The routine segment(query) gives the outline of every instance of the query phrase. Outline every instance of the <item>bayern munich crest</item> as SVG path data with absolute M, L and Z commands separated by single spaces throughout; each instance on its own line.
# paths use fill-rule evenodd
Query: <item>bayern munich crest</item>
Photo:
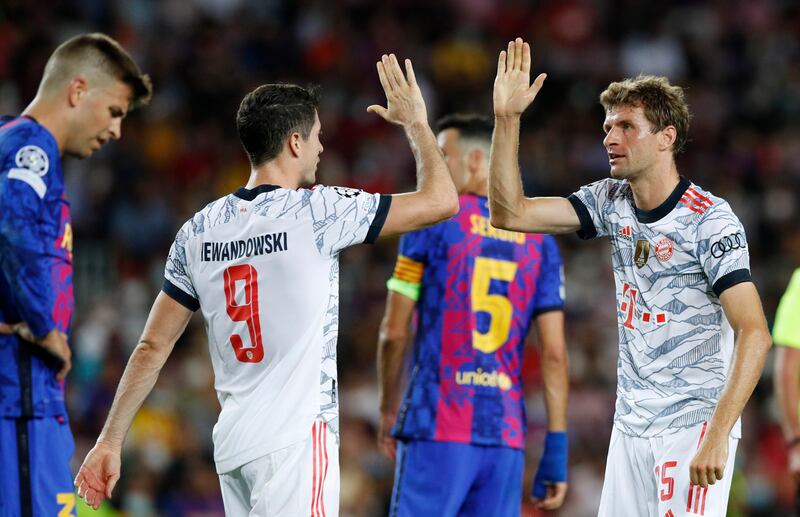
M 673 255 L 673 244 L 671 240 L 667 238 L 664 238 L 656 243 L 654 251 L 657 258 L 661 261 L 668 261 Z

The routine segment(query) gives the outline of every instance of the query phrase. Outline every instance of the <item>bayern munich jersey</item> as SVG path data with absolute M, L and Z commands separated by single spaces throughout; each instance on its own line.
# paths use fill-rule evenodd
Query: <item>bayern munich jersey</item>
M 348 246 L 377 239 L 391 204 L 391 197 L 338 187 L 290 190 L 263 184 L 251 190 L 243 188 L 206 206 L 181 228 L 170 251 L 165 271 L 164 292 L 191 310 L 199 309 L 204 317 L 221 413 L 213 431 L 217 472 L 226 473 L 246 463 L 308 437 L 315 419 L 323 419 L 338 437 L 338 415 L 336 353 L 338 330 L 339 270 L 338 253 Z
M 490 226 L 487 198 L 470 194 L 460 196 L 460 211 L 454 218 L 431 227 L 404 235 L 401 240 L 398 261 L 388 288 L 417 300 L 417 326 L 407 390 L 401 403 L 393 435 L 399 439 L 430 440 L 523 449 L 526 424 L 524 392 L 521 379 L 521 368 L 526 336 L 533 318 L 542 313 L 563 308 L 564 300 L 561 258 L 554 237 L 499 230 Z
M 35 336 L 43 337 L 55 328 L 69 335 L 73 308 L 72 263 L 72 234 L 69 205 L 64 196 L 63 174 L 57 142 L 50 132 L 30 117 L 0 118 L 0 321 L 8 323 L 26 322 Z M 34 417 L 66 415 L 63 386 L 55 377 L 61 365 L 59 361 L 37 346 L 23 343 L 17 335 L 0 335 L 0 417 Z
M 619 337 L 618 379 L 615 424 L 620 431 L 633 436 L 648 437 L 673 433 L 709 420 L 725 386 L 733 355 L 734 335 L 718 298 L 728 287 L 751 279 L 748 248 L 744 228 L 726 201 L 711 194 L 681 176 L 679 184 L 666 201 L 652 211 L 635 209 L 631 186 L 625 181 L 608 178 L 583 187 L 569 198 L 582 224 L 578 235 L 583 238 L 610 236 L 616 288 Z M 740 437 L 740 420 L 733 429 L 733 437 Z

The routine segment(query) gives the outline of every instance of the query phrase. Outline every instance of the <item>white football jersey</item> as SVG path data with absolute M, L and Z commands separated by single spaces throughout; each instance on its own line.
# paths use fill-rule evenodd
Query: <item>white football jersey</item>
M 170 251 L 165 271 L 164 292 L 191 310 L 201 310 L 205 322 L 221 412 L 213 432 L 217 472 L 226 473 L 250 461 L 308 437 L 315 419 L 323 419 L 338 438 L 338 418 L 336 350 L 338 332 L 339 252 L 347 246 L 376 240 L 391 205 L 391 197 L 347 188 L 318 186 L 313 189 L 290 190 L 263 184 L 252 190 L 243 189 L 208 204 L 181 228 Z
M 625 181 L 608 178 L 583 187 L 569 198 L 581 220 L 581 238 L 610 236 L 617 297 L 618 327 L 620 338 L 615 426 L 626 434 L 645 437 L 673 433 L 709 420 L 725 386 L 733 354 L 734 336 L 718 298 L 724 290 L 740 282 L 750 281 L 749 256 L 744 229 L 726 201 L 703 190 L 682 177 L 676 189 L 662 205 L 651 211 L 635 209 L 631 186 Z M 740 436 L 740 424 L 738 420 L 733 431 L 734 438 Z

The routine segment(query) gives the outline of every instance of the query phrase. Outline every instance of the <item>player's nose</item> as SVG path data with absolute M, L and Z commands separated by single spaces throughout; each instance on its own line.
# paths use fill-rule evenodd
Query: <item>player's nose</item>
M 121 118 L 113 118 L 111 124 L 109 128 L 110 137 L 117 140 L 121 137 Z

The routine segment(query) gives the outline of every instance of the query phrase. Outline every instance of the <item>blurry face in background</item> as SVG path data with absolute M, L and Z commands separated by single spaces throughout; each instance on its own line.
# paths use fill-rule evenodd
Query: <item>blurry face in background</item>
M 603 128 L 606 133 L 603 143 L 609 155 L 610 173 L 613 178 L 622 179 L 634 179 L 651 168 L 657 163 L 659 150 L 659 132 L 652 133 L 652 125 L 645 117 L 643 108 L 638 106 L 619 105 L 608 109 Z
M 468 185 L 469 173 L 461 148 L 460 141 L 459 130 L 454 128 L 449 128 L 440 132 L 437 138 L 438 144 L 442 152 L 457 191 L 460 195 Z
M 120 139 L 122 121 L 128 110 L 132 93 L 129 85 L 114 79 L 109 79 L 104 81 L 95 81 L 94 85 L 85 84 L 85 88 L 78 88 L 78 93 L 74 93 L 74 123 L 64 147 L 64 153 L 84 159 L 100 149 L 109 139 Z
M 301 171 L 300 186 L 305 187 L 313 185 L 316 181 L 316 172 L 320 160 L 319 156 L 323 151 L 323 147 L 320 140 L 321 130 L 321 123 L 317 114 L 315 116 L 315 121 L 309 134 L 308 139 L 303 140 L 301 151 Z

